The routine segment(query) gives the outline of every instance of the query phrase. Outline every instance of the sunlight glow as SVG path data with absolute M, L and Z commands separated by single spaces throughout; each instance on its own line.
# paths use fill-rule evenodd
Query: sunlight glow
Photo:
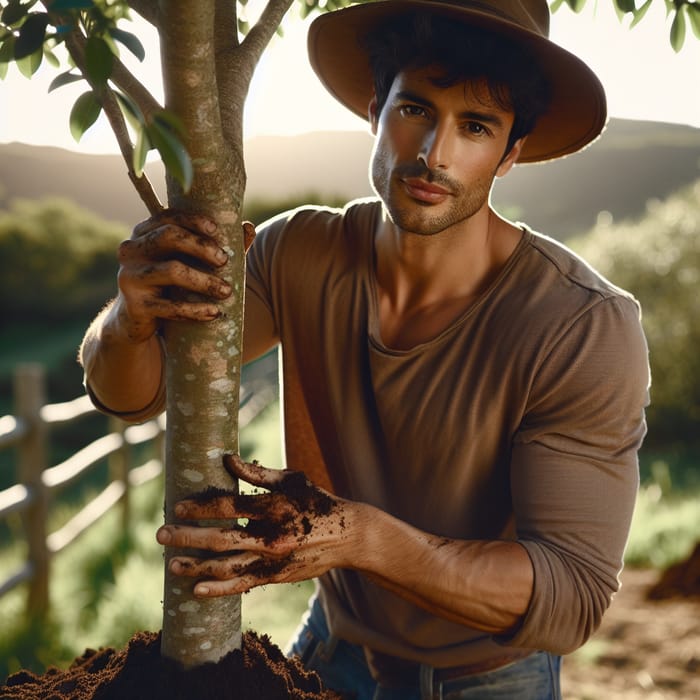
M 552 39 L 575 53 L 588 63 L 599 76 L 607 91 L 610 115 L 614 117 L 680 123 L 700 127 L 700 93 L 697 89 L 696 71 L 700 63 L 700 42 L 689 29 L 684 49 L 676 55 L 668 43 L 668 22 L 661 2 L 656 2 L 639 25 L 631 30 L 617 20 L 610 0 L 588 2 L 582 14 L 576 15 L 565 6 L 552 16 Z M 292 16 L 284 22 L 284 38 L 276 37 L 259 65 L 245 109 L 245 132 L 247 138 L 263 134 L 294 134 L 319 130 L 365 130 L 365 122 L 338 105 L 319 84 L 306 59 L 305 39 L 307 24 Z M 70 108 L 78 95 L 87 88 L 78 83 L 47 94 L 48 86 L 57 72 L 44 65 L 30 82 L 11 65 L 6 80 L 0 82 L 0 142 L 18 141 L 33 144 L 50 145 L 85 152 L 117 152 L 116 143 L 103 116 L 86 134 L 78 145 L 71 138 L 68 127 Z M 134 28 L 148 49 L 145 64 L 123 57 L 142 81 L 162 100 L 156 31 L 140 20 Z

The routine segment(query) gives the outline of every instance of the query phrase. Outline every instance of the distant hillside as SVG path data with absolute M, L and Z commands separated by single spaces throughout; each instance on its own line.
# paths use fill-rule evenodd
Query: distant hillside
M 511 215 L 529 223 L 532 227 L 555 237 L 563 238 L 587 231 L 595 222 L 600 211 L 607 211 L 617 220 L 643 215 L 648 200 L 662 199 L 687 184 L 700 178 L 700 129 L 668 124 L 622 120 L 612 120 L 602 137 L 582 153 L 546 164 L 517 167 L 495 186 L 492 200 L 497 209 L 510 209 Z
M 643 214 L 647 200 L 663 197 L 700 177 L 700 129 L 662 123 L 613 120 L 602 137 L 581 155 L 541 165 L 517 167 L 495 186 L 493 200 L 495 207 L 510 217 L 521 219 L 537 229 L 562 239 L 584 231 L 594 224 L 599 211 L 609 211 L 616 220 Z M 248 178 L 247 199 L 272 200 L 311 193 L 352 198 L 371 194 L 367 173 L 372 137 L 368 132 L 321 132 L 291 137 L 257 137 L 246 143 Z M 67 197 L 109 219 L 131 225 L 145 216 L 145 210 L 131 187 L 120 157 L 83 155 L 55 148 L 37 147 L 14 143 L 0 146 L 0 206 L 14 197 L 38 198 L 50 195 Z M 151 166 L 150 170 L 162 193 L 160 166 Z

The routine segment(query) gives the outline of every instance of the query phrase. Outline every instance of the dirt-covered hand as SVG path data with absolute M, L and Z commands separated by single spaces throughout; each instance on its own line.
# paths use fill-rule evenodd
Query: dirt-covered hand
M 226 467 L 234 476 L 266 491 L 247 494 L 213 491 L 177 504 L 175 514 L 180 520 L 233 521 L 225 527 L 200 527 L 176 524 L 163 526 L 156 535 L 160 543 L 179 548 L 205 550 L 213 554 L 202 557 L 174 556 L 169 564 L 172 573 L 198 578 L 194 591 L 197 596 L 215 596 L 242 593 L 254 587 L 270 583 L 295 582 L 315 577 L 335 567 L 351 566 L 352 556 L 351 525 L 355 511 L 360 505 L 336 497 L 309 482 L 302 472 L 268 469 L 256 463 L 248 463 L 233 454 L 223 457 Z M 240 524 L 238 519 L 247 519 L 247 525 Z
M 120 245 L 118 255 L 120 265 L 118 280 L 120 293 L 115 308 L 121 328 L 131 342 L 141 342 L 154 334 L 163 320 L 214 320 L 219 314 L 218 301 L 226 299 L 231 293 L 231 287 L 217 274 L 229 259 L 227 252 L 219 246 L 213 237 L 217 224 L 206 216 L 170 210 L 166 210 L 135 226 L 131 237 Z M 246 251 L 255 234 L 252 224 L 245 222 L 244 227 Z M 197 295 L 186 296 L 183 292 Z

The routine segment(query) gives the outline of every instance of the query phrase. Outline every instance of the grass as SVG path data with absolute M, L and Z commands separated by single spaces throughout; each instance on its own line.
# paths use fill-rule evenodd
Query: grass
M 42 672 L 48 665 L 66 666 L 87 648 L 105 646 L 122 647 L 135 631 L 160 629 L 161 623 L 162 577 L 162 551 L 153 534 L 162 521 L 162 480 L 158 479 L 135 490 L 132 501 L 135 525 L 129 533 L 120 532 L 118 511 L 112 511 L 54 560 L 51 583 L 52 617 L 42 628 L 33 627 L 24 620 L 24 591 L 20 588 L 0 599 L 0 680 L 21 668 Z M 662 567 L 685 556 L 700 536 L 700 488 L 675 488 L 661 466 L 647 467 L 645 480 L 640 492 L 626 559 L 629 565 Z M 255 590 L 243 596 L 243 626 L 269 635 L 283 649 L 297 625 L 313 589 L 311 581 L 302 584 L 272 585 Z M 268 467 L 282 464 L 278 405 L 274 404 L 264 411 L 241 435 L 241 452 L 248 458 L 255 457 Z M 24 550 L 18 538 L 0 553 L 0 571 L 11 571 L 23 560 Z M 696 464 L 687 462 L 684 466 L 694 472 Z

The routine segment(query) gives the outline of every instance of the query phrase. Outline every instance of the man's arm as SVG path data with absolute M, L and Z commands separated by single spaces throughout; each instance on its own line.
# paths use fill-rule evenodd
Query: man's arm
M 123 302 L 118 296 L 93 320 L 86 333 L 79 351 L 79 360 L 84 369 L 86 386 L 98 408 L 115 413 L 130 415 L 138 415 L 151 406 L 158 412 L 156 404 L 160 403 L 157 399 L 162 381 L 163 365 L 162 346 L 155 332 L 143 340 L 137 341 L 131 340 L 124 332 L 124 322 L 121 318 Z
M 204 559 L 180 556 L 170 560 L 173 573 L 202 579 L 195 587 L 195 594 L 204 597 L 237 594 L 267 583 L 294 582 L 316 577 L 335 567 L 357 569 L 383 586 L 436 615 L 492 634 L 514 632 L 528 607 L 533 587 L 533 568 L 525 548 L 513 541 L 465 541 L 440 537 L 422 531 L 370 505 L 337 498 L 310 484 L 300 473 L 266 469 L 231 456 L 227 460 L 236 476 L 258 487 L 270 489 L 270 495 L 218 497 L 206 502 L 184 501 L 176 509 L 178 518 L 195 520 L 247 518 L 254 524 L 230 529 L 168 525 L 158 531 L 158 541 L 163 544 L 230 554 Z
M 97 316 L 88 329 L 79 352 L 79 359 L 84 368 L 86 387 L 100 409 L 139 421 L 161 412 L 163 406 L 163 349 L 158 333 L 163 321 L 190 320 L 206 322 L 219 317 L 218 301 L 227 298 L 232 289 L 216 274 L 229 258 L 211 236 L 216 230 L 216 224 L 206 217 L 167 211 L 136 226 L 130 239 L 119 245 L 119 295 Z M 246 313 L 246 339 L 243 357 L 244 363 L 263 353 L 275 343 L 274 328 L 252 301 L 253 310 Z M 173 287 L 197 293 L 203 297 L 199 302 L 173 300 L 165 290 Z M 252 243 L 255 233 L 252 224 L 245 223 L 244 228 L 246 250 Z M 197 268 L 181 261 L 190 258 L 197 261 Z

